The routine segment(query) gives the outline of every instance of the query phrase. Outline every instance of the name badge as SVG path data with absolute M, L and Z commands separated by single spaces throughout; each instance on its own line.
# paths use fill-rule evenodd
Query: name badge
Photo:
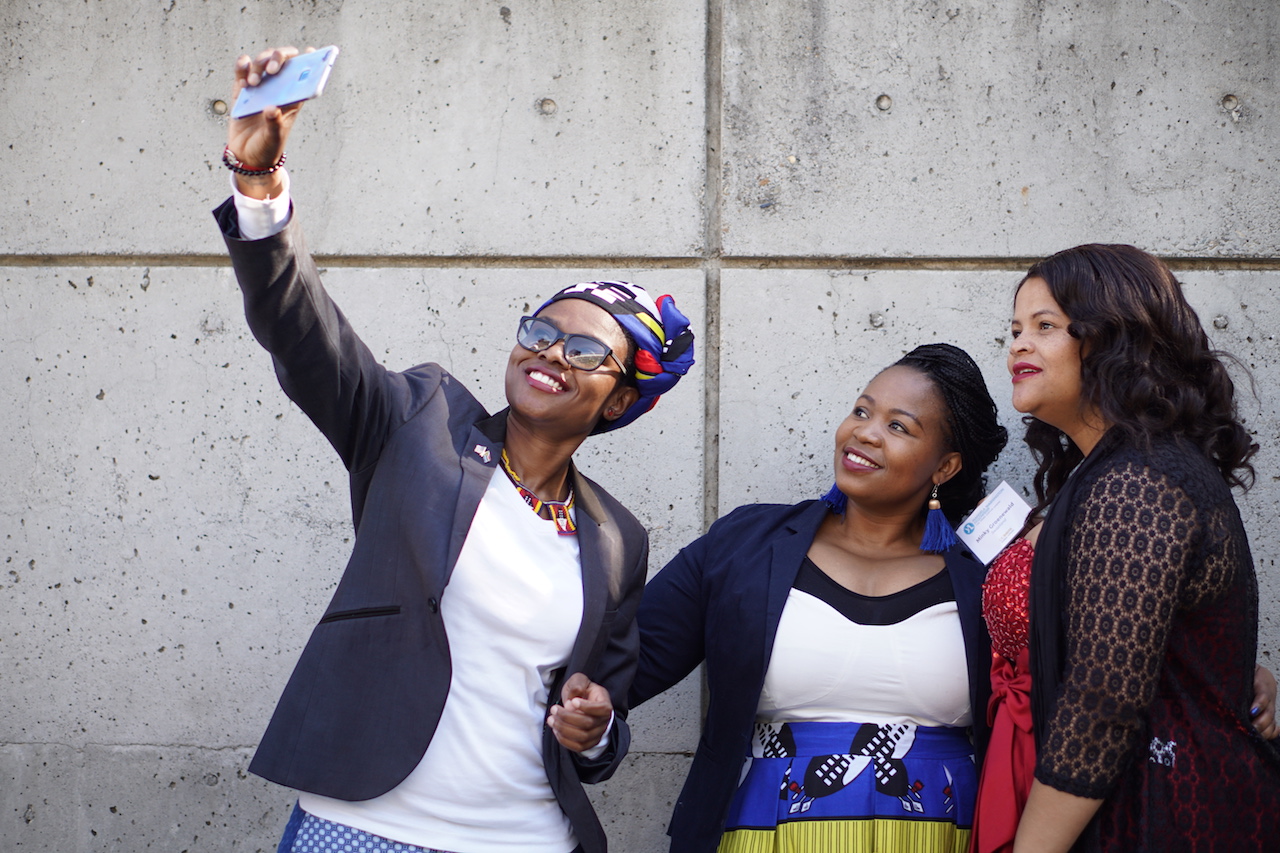
M 1031 508 L 1006 482 L 1002 482 L 962 523 L 956 532 L 960 539 L 983 564 L 990 564 L 1000 552 L 1022 529 Z

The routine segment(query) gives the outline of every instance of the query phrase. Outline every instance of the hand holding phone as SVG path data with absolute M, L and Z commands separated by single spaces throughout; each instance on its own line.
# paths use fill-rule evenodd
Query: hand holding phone
M 291 131 L 303 104 L 298 99 L 313 96 L 322 90 L 327 75 L 316 76 L 316 71 L 326 70 L 338 48 L 333 47 L 300 55 L 296 46 L 280 46 L 259 52 L 256 56 L 243 55 L 235 61 L 233 96 L 237 106 L 227 126 L 227 149 L 245 169 L 262 171 L 258 174 L 236 171 L 234 180 L 240 192 L 258 199 L 278 197 L 285 189 L 284 172 L 279 169 Z M 286 83 L 272 97 L 262 98 L 262 90 L 279 76 Z M 254 97 L 257 107 L 239 105 L 243 93 Z M 304 79 L 301 73 L 311 62 L 319 62 Z M 291 68 L 292 74 L 283 74 Z
M 281 107 L 317 97 L 322 93 L 339 51 L 338 47 L 332 45 L 309 53 L 300 54 L 286 61 L 276 74 L 263 76 L 259 84 L 242 88 L 231 112 L 232 118 L 238 119 L 259 113 L 270 106 Z

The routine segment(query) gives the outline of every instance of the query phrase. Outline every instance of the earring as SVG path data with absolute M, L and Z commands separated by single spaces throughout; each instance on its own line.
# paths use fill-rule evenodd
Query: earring
M 938 485 L 935 484 L 929 501 L 924 535 L 919 549 L 928 552 L 941 553 L 946 551 L 958 542 L 957 538 L 941 508 L 938 498 Z
M 821 498 L 830 508 L 836 515 L 845 515 L 847 504 L 847 496 L 839 490 L 837 485 L 833 483 L 831 489 Z

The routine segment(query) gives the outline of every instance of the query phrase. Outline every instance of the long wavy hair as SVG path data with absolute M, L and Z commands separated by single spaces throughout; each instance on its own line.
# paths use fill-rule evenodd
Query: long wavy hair
M 1233 356 L 1213 349 L 1195 311 L 1189 305 L 1178 282 L 1166 264 L 1153 255 L 1128 245 L 1089 244 L 1067 249 L 1032 265 L 1018 286 L 1035 277 L 1045 281 L 1055 301 L 1070 320 L 1067 332 L 1081 341 L 1082 405 L 1099 413 L 1106 422 L 1144 448 L 1157 436 L 1170 436 L 1193 445 L 1215 464 L 1228 484 L 1246 489 L 1254 482 L 1254 470 L 1249 461 L 1257 449 L 1238 417 L 1234 386 L 1223 361 L 1239 362 Z M 1025 440 L 1038 464 L 1034 483 L 1040 511 L 1050 503 L 1083 455 L 1061 430 L 1027 415 Z

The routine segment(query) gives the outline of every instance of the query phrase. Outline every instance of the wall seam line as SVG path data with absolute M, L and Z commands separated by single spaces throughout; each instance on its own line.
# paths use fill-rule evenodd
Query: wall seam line
M 603 267 L 646 269 L 701 269 L 705 274 L 715 276 L 716 285 L 722 269 L 793 270 L 827 270 L 1022 271 L 1041 258 L 1029 256 L 944 257 L 832 256 L 735 256 L 722 254 L 717 243 L 697 256 L 637 256 L 615 255 L 583 256 L 392 256 L 314 254 L 317 265 L 324 268 L 388 269 L 559 269 L 579 267 L 594 270 Z M 46 267 L 51 269 L 156 267 L 163 268 L 231 268 L 226 255 L 85 254 L 71 253 L 50 255 L 16 254 L 0 255 L 0 268 L 23 268 Z M 1224 257 L 1158 255 L 1173 271 L 1280 272 L 1280 256 Z M 703 214 L 707 223 L 704 241 L 710 246 L 712 223 L 718 235 L 722 218 L 721 181 L 708 179 L 707 195 L 716 195 L 714 212 L 707 204 Z
M 702 363 L 704 372 L 703 503 L 703 527 L 704 531 L 719 517 L 719 472 L 721 345 L 721 309 L 723 161 L 722 157 L 723 51 L 724 0 L 707 0 L 706 15 L 704 111 L 705 121 L 704 257 L 703 261 L 705 326 Z

